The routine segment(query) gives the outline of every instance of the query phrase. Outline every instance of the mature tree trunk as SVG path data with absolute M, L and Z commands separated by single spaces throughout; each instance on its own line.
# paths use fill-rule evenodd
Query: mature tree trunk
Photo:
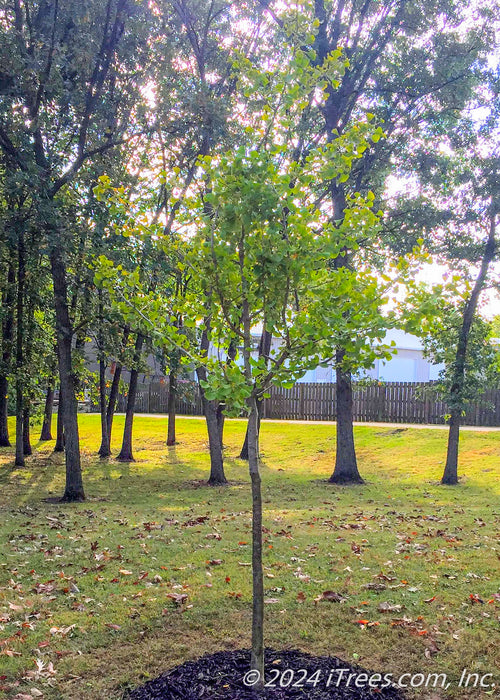
M 217 416 L 218 402 L 207 400 L 205 394 L 204 390 L 200 382 L 207 380 L 207 374 L 204 366 L 199 366 L 196 370 L 199 383 L 202 402 L 207 428 L 209 442 L 210 462 L 210 474 L 208 484 L 216 486 L 228 484 L 225 476 L 223 462 L 223 453 L 219 428 L 219 422 Z M 206 356 L 208 352 L 209 342 L 207 327 L 210 323 L 205 319 L 205 328 L 202 335 L 200 346 L 201 353 Z
M 217 426 L 221 448 L 222 452 L 224 449 L 224 434 L 225 416 L 224 411 L 225 407 L 225 403 L 219 402 L 217 406 L 216 414 L 217 418 Z
M 130 381 L 128 394 L 123 438 L 121 450 L 116 460 L 126 462 L 134 461 L 132 446 L 133 422 L 136 398 L 137 394 L 137 387 L 139 371 L 137 368 L 140 358 L 144 339 L 142 335 L 138 333 L 135 345 L 134 354 L 134 366 L 130 373 Z
M 29 402 L 25 400 L 24 402 L 23 417 L 23 451 L 25 456 L 28 456 L 32 454 L 32 450 L 30 438 L 30 407 Z
M 83 486 L 80 456 L 76 388 L 76 379 L 73 372 L 72 361 L 72 326 L 69 313 L 65 264 L 59 249 L 53 249 L 50 255 L 51 267 L 54 290 L 57 342 L 57 351 L 60 381 L 60 401 L 62 398 L 62 414 L 64 430 L 65 442 L 66 483 L 62 501 L 83 501 L 85 497 Z
M 54 448 L 54 452 L 64 452 L 65 446 L 64 430 L 63 415 L 63 408 L 62 395 L 59 389 L 58 409 L 57 413 L 56 436 L 56 442 Z
M 272 335 L 268 330 L 264 330 L 261 336 L 259 347 L 259 357 L 269 357 L 272 340 Z M 239 457 L 240 459 L 249 460 L 248 449 L 248 425 L 247 427 L 245 438 Z M 260 435 L 260 427 L 263 405 L 263 399 L 257 399 L 257 407 L 258 415 L 257 419 L 258 423 L 258 431 Z
M 465 373 L 467 357 L 467 350 L 470 332 L 480 295 L 484 287 L 489 267 L 494 258 L 496 250 L 495 231 L 497 214 L 494 201 L 492 204 L 489 232 L 484 251 L 479 273 L 470 296 L 465 305 L 459 335 L 450 391 L 450 418 L 446 464 L 441 483 L 447 485 L 458 485 L 458 458 L 460 421 L 464 403 Z
M 336 459 L 334 472 L 329 480 L 330 483 L 345 484 L 364 483 L 358 470 L 354 443 L 353 428 L 353 398 L 350 372 L 345 370 L 342 365 L 345 355 L 344 349 L 338 349 L 336 353 L 336 361 L 337 423 Z
M 209 442 L 210 462 L 210 474 L 208 482 L 209 485 L 218 486 L 227 484 L 227 480 L 224 473 L 223 456 L 219 423 L 217 413 L 219 404 L 215 401 L 209 401 L 205 398 L 203 390 L 201 388 L 202 401 L 206 422 Z
M 15 268 L 11 259 L 8 264 L 7 281 L 7 287 L 2 301 L 2 305 L 5 310 L 5 315 L 2 324 L 2 356 L 0 368 L 0 447 L 10 447 L 8 424 L 8 375 L 11 362 L 14 327 L 15 299 Z
M 51 430 L 53 409 L 54 393 L 54 381 L 51 379 L 48 384 L 46 393 L 44 409 L 44 417 L 40 437 L 40 441 L 49 441 L 53 439 Z
M 447 453 L 445 468 L 441 481 L 445 485 L 454 485 L 458 484 L 458 463 L 459 441 L 461 410 L 457 408 L 453 408 L 450 413 Z
M 259 466 L 259 439 L 257 401 L 252 397 L 250 401 L 250 411 L 247 429 L 248 434 L 249 470 L 251 480 L 252 502 L 252 567 L 253 589 L 252 622 L 252 636 L 251 669 L 260 672 L 260 681 L 257 687 L 262 687 L 264 683 L 264 592 L 262 554 L 262 505 L 261 480 Z
M 99 363 L 99 400 L 100 408 L 101 430 L 101 444 L 98 453 L 101 458 L 108 458 L 111 454 L 110 443 L 106 410 L 106 365 L 104 359 L 100 358 Z

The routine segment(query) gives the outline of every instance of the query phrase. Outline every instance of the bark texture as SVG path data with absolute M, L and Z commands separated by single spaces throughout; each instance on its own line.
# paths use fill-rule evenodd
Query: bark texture
M 7 284 L 2 301 L 2 305 L 5 310 L 5 314 L 2 324 L 2 352 L 0 370 L 0 447 L 10 447 L 10 442 L 8 424 L 8 375 L 11 365 L 13 346 L 15 303 L 15 268 L 11 259 L 8 264 L 7 279 Z
M 169 385 L 167 410 L 168 416 L 167 439 L 166 446 L 174 446 L 176 443 L 176 417 L 177 395 L 177 367 L 172 365 L 169 375 Z
M 111 385 L 106 412 L 107 429 L 109 441 L 111 445 L 112 428 L 114 415 L 117 403 L 119 392 L 119 387 L 122 371 L 122 365 L 117 363 Z
M 126 462 L 134 461 L 133 452 L 133 422 L 137 392 L 137 387 L 139 370 L 137 369 L 137 365 L 140 359 L 144 339 L 142 335 L 138 334 L 135 345 L 134 354 L 134 366 L 130 373 L 130 380 L 126 411 L 124 430 L 121 450 L 116 460 Z
M 211 485 L 218 486 L 227 484 L 227 480 L 224 472 L 223 457 L 223 453 L 217 413 L 218 406 L 216 401 L 208 401 L 201 383 L 207 379 L 207 375 L 205 367 L 201 366 L 196 369 L 199 382 L 203 408 L 206 421 L 209 442 L 210 462 L 210 474 L 208 482 Z M 205 320 L 205 329 L 202 335 L 200 346 L 201 351 L 206 355 L 208 352 L 209 342 L 208 333 L 206 329 L 209 321 Z
M 23 227 L 18 227 L 17 293 L 16 314 L 16 429 L 15 466 L 25 466 L 23 418 L 24 414 L 24 348 L 26 340 L 25 337 L 25 290 L 26 274 L 25 241 Z
M 259 347 L 259 357 L 268 357 L 270 353 L 272 340 L 272 335 L 268 330 L 264 330 L 261 336 Z M 247 427 L 245 438 L 239 457 L 240 459 L 249 460 L 248 451 L 248 425 Z M 260 428 L 263 406 L 263 399 L 257 399 L 257 410 L 258 414 L 257 419 L 257 428 L 260 435 Z
M 53 439 L 51 430 L 54 398 L 54 384 L 51 380 L 47 386 L 44 409 L 44 417 L 40 437 L 40 441 L 49 441 Z
M 253 590 L 252 613 L 252 636 L 251 669 L 260 672 L 260 682 L 258 686 L 262 687 L 264 683 L 264 594 L 262 552 L 262 505 L 261 480 L 259 466 L 258 425 L 258 416 L 256 400 L 252 397 L 248 426 L 249 470 L 251 479 L 252 501 L 252 572 Z
M 82 478 L 80 455 L 78 422 L 77 413 L 78 407 L 76 395 L 76 379 L 73 372 L 72 359 L 72 326 L 69 313 L 66 274 L 65 264 L 59 249 L 52 249 L 50 256 L 54 293 L 57 341 L 57 349 L 60 383 L 60 399 L 62 398 L 62 420 L 64 428 L 65 446 L 66 483 L 62 501 L 83 501 L 85 497 Z
M 63 412 L 62 395 L 60 390 L 59 392 L 58 407 L 57 414 L 56 437 L 56 442 L 54 448 L 54 452 L 64 452 L 64 431 L 63 416 Z
M 353 399 L 351 379 L 350 373 L 344 369 L 342 365 L 345 355 L 345 350 L 339 349 L 336 354 L 337 370 L 336 368 L 337 414 L 336 460 L 334 471 L 329 480 L 330 483 L 341 484 L 360 484 L 364 483 L 358 471 L 353 432 Z
M 25 456 L 30 456 L 32 453 L 32 449 L 30 437 L 30 408 L 29 404 L 25 400 L 24 404 L 23 415 L 23 451 Z
M 97 454 L 102 458 L 106 458 L 111 455 L 110 442 L 108 430 L 107 412 L 106 381 L 106 368 L 105 361 L 101 358 L 99 361 L 99 395 L 101 434 L 101 444 Z

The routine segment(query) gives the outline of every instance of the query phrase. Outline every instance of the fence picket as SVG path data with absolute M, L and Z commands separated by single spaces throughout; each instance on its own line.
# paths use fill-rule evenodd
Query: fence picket
M 360 422 L 381 422 L 445 424 L 444 417 L 449 410 L 433 383 L 404 382 L 353 386 L 353 398 L 354 420 Z M 269 391 L 270 396 L 263 400 L 263 416 L 272 419 L 305 420 L 336 420 L 336 385 L 332 383 L 298 383 L 289 390 L 273 386 Z M 489 389 L 469 406 L 463 420 L 463 425 L 490 426 L 500 426 L 500 389 Z M 141 413 L 163 413 L 167 411 L 168 393 L 168 383 L 153 382 L 148 384 L 139 384 L 137 389 L 136 412 Z M 178 415 L 203 415 L 201 396 L 197 385 L 193 383 L 185 394 L 179 398 L 177 408 Z M 124 411 L 126 406 L 126 396 L 120 395 L 118 401 L 118 411 Z

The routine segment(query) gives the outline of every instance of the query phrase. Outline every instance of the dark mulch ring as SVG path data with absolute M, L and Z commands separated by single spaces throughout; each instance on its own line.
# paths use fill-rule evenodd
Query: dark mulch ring
M 382 673 L 371 672 L 356 666 L 351 666 L 336 657 L 317 657 L 297 650 L 281 651 L 266 649 L 265 689 L 259 694 L 251 686 L 252 677 L 249 673 L 250 651 L 244 650 L 217 652 L 174 668 L 126 695 L 128 700 L 253 700 L 257 698 L 277 700 L 299 698 L 311 700 L 403 700 L 404 696 L 400 690 L 389 684 L 391 679 Z

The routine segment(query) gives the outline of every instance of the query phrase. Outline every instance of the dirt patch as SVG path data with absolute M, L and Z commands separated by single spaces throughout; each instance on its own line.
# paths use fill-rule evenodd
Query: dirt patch
M 250 650 L 223 651 L 204 656 L 196 661 L 190 661 L 174 668 L 125 695 L 127 700 L 253 700 L 257 698 L 279 700 L 306 698 L 310 700 L 403 700 L 404 696 L 399 689 L 388 685 L 382 672 L 376 674 L 356 666 L 352 666 L 335 657 L 318 657 L 296 650 L 278 651 L 269 648 L 266 652 L 266 687 L 258 694 L 254 688 L 244 683 L 245 674 L 249 672 Z

